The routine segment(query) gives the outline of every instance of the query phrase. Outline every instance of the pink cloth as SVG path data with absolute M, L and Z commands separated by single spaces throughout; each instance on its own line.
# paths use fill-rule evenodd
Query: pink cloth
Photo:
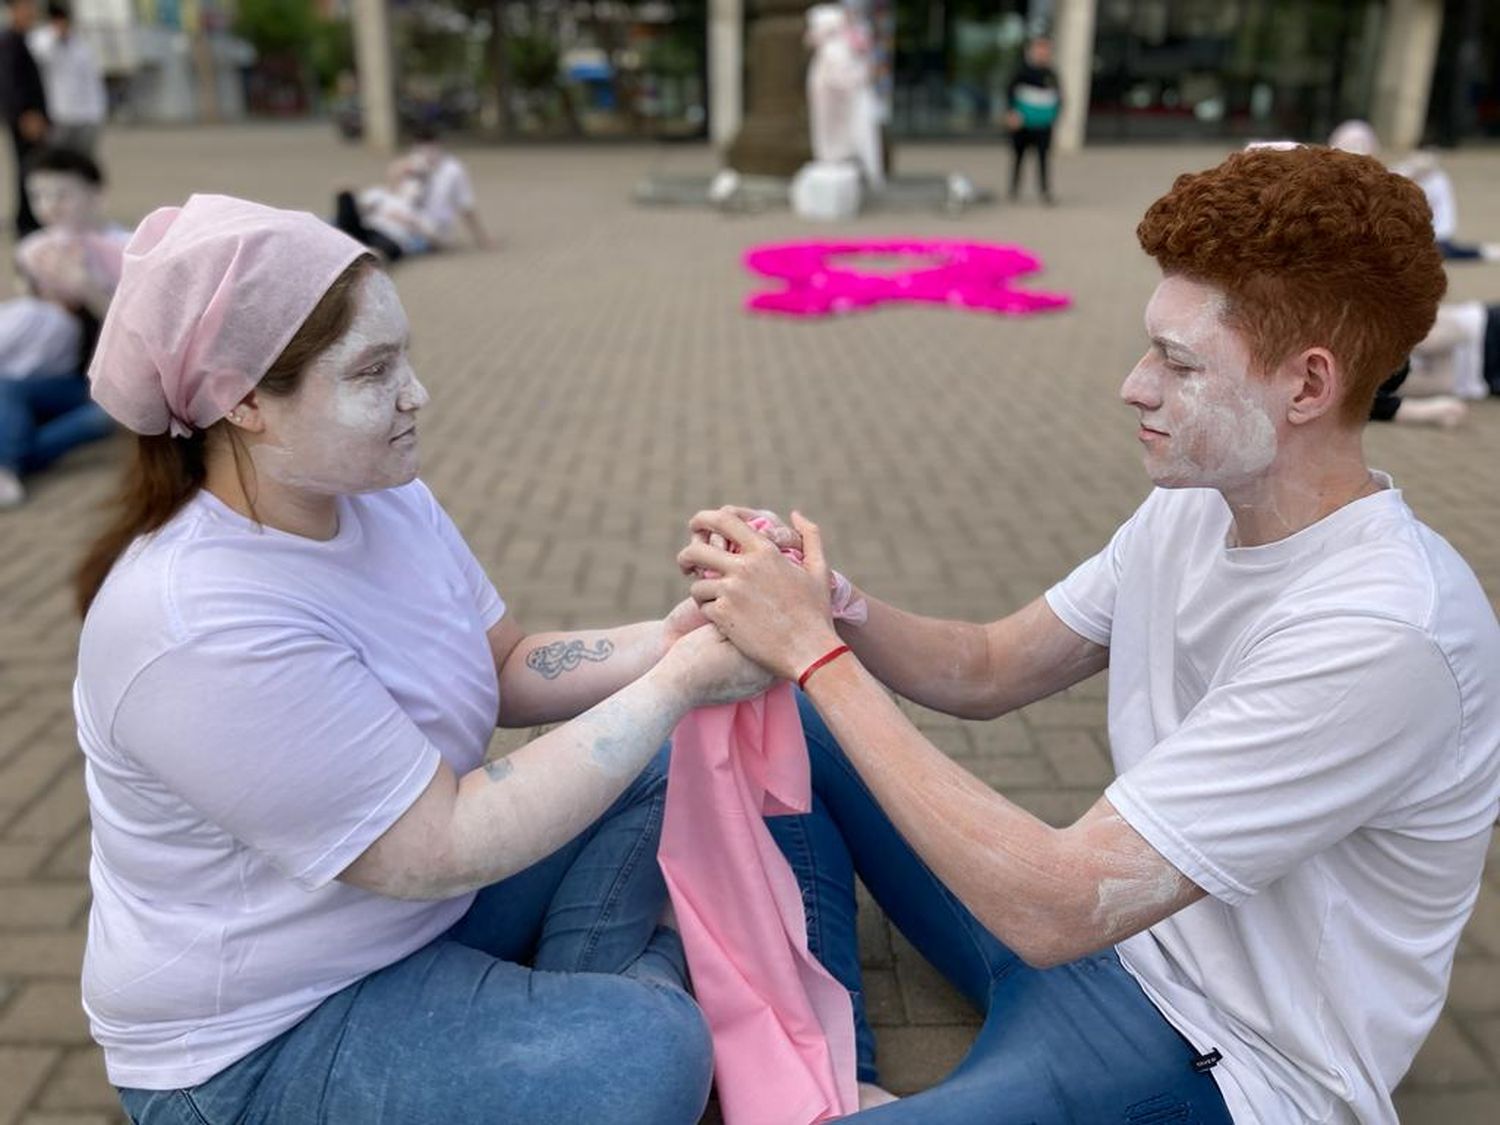
M 713 1035 L 717 1090 L 726 1125 L 811 1125 L 858 1110 L 853 1012 L 848 993 L 809 953 L 802 896 L 794 875 L 762 820 L 765 815 L 807 813 L 811 802 L 810 768 L 795 695 L 790 684 L 782 683 L 755 700 L 695 710 L 675 729 L 659 859 L 676 912 L 697 996 Z M 833 616 L 862 623 L 868 609 L 846 578 L 830 576 Z M 749 522 L 759 532 L 769 527 L 772 520 L 764 515 Z M 799 551 L 784 551 L 794 562 L 802 560 Z
M 794 875 L 763 822 L 762 815 L 804 813 L 810 808 L 810 775 L 806 748 L 793 688 L 784 682 L 756 700 L 695 710 L 675 730 L 659 858 L 677 916 L 697 996 L 713 1035 L 718 1096 L 726 1125 L 812 1125 L 858 1109 L 852 1004 L 846 990 L 809 954 L 802 897 Z
M 90 373 L 93 397 L 114 418 L 136 433 L 184 435 L 217 422 L 254 388 L 340 274 L 367 250 L 311 213 L 280 210 L 226 196 L 193 195 L 183 207 L 157 209 L 143 221 L 125 249 L 121 280 L 103 325 Z

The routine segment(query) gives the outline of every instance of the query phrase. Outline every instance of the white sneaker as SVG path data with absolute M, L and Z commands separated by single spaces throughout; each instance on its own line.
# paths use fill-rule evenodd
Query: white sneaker
M 20 478 L 13 472 L 4 468 L 0 468 L 0 510 L 12 509 L 19 506 L 25 501 L 26 493 Z

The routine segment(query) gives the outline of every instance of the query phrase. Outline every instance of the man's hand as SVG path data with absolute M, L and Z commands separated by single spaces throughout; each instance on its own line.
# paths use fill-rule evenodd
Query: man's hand
M 803 543 L 804 563 L 800 566 L 784 556 L 779 548 L 731 511 L 723 509 L 700 512 L 689 524 L 696 537 L 677 557 L 685 572 L 712 573 L 718 576 L 698 579 L 690 590 L 705 615 L 742 652 L 782 678 L 793 679 L 813 661 L 840 643 L 832 622 L 829 592 L 829 575 L 817 526 L 793 512 L 792 529 Z M 717 535 L 727 547 L 714 546 Z

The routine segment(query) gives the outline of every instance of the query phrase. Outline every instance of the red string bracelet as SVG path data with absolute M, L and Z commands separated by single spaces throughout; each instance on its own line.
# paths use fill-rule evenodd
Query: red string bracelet
M 812 674 L 825 665 L 851 650 L 849 644 L 840 644 L 811 663 L 800 675 L 797 680 L 798 689 L 804 689 L 808 680 Z

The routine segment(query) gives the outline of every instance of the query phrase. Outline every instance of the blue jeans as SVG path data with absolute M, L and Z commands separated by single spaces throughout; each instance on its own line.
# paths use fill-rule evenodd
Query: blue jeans
M 137 1125 L 419 1125 L 447 1121 L 535 1123 L 607 1121 L 651 1125 L 690 1125 L 699 1119 L 708 1096 L 712 1067 L 711 1043 L 699 1009 L 686 992 L 683 952 L 677 935 L 656 925 L 667 894 L 655 860 L 665 793 L 664 753 L 589 830 L 544 861 L 479 893 L 471 909 L 444 937 L 328 998 L 302 1022 L 197 1087 L 174 1091 L 120 1090 L 122 1104 Z
M 88 381 L 77 373 L 57 376 L 32 376 L 21 379 L 0 378 L 0 466 L 19 475 L 40 471 L 67 452 L 80 445 L 107 437 L 113 430 L 113 423 L 103 409 L 90 400 Z
M 802 884 L 812 950 L 855 999 L 860 1078 L 875 1081 L 874 1041 L 861 1000 L 853 878 L 856 872 L 900 931 L 986 1018 L 972 1049 L 954 1072 L 932 1090 L 859 1114 L 872 1125 L 911 1122 L 926 1125 L 1145 1125 L 1232 1125 L 1213 1076 L 1194 1069 L 1197 1052 L 1162 1016 L 1110 949 L 1049 970 L 1033 969 L 991 935 L 919 859 L 877 804 L 814 709 L 804 699 L 800 702 L 812 765 L 814 808 L 808 816 L 771 818 L 770 827 Z

